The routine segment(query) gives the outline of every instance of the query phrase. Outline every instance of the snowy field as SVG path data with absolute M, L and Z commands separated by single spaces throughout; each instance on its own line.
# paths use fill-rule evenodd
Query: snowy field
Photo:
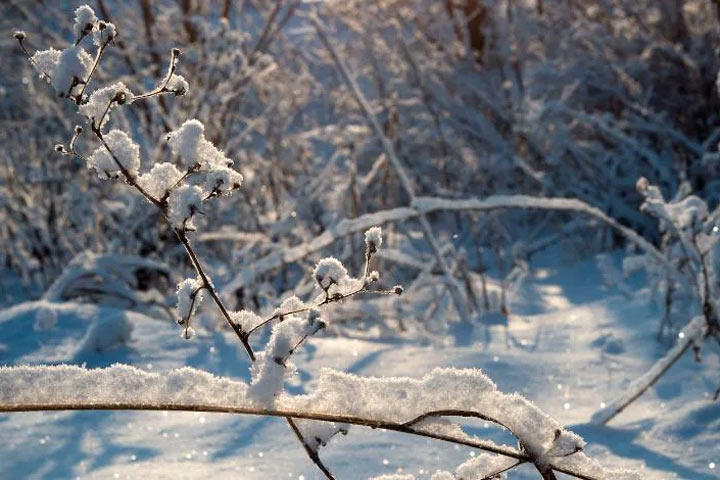
M 533 266 L 533 273 L 513 299 L 508 345 L 502 327 L 493 327 L 489 346 L 483 329 L 473 333 L 468 345 L 454 346 L 452 338 L 431 343 L 429 339 L 337 338 L 328 333 L 313 339 L 295 359 L 300 371 L 288 390 L 298 394 L 312 387 L 320 368 L 327 367 L 365 375 L 418 377 L 439 366 L 482 368 L 505 392 L 518 391 L 588 442 L 587 452 L 608 466 L 623 466 L 641 470 L 643 479 L 720 479 L 720 413 L 709 397 L 714 390 L 720 357 L 709 348 L 698 365 L 688 353 L 657 385 L 604 428 L 587 423 L 603 401 L 619 392 L 668 348 L 654 340 L 658 314 L 650 307 L 640 278 L 631 287 L 638 293 L 630 300 L 614 289 L 604 290 L 594 262 L 588 261 L 556 269 L 547 255 Z M 3 446 L 0 478 L 128 478 L 189 479 L 209 475 L 221 479 L 321 478 L 282 420 L 208 413 L 120 412 L 64 412 L 3 414 L 0 418 L 0 442 Z M 91 321 L 123 314 L 108 308 L 60 309 L 54 330 L 30 334 L 39 303 L 22 303 L 0 313 L 0 362 L 9 365 L 48 363 L 69 363 L 101 368 L 120 361 L 157 374 L 186 364 L 221 376 L 249 380 L 249 368 L 243 349 L 231 334 L 200 330 L 192 342 L 179 338 L 176 325 L 130 313 L 126 318 L 133 326 L 130 342 L 100 354 L 78 348 Z M 336 437 L 321 453 L 338 478 L 356 478 L 402 472 L 425 478 L 438 469 L 451 469 L 476 451 L 389 432 L 353 427 L 347 437 Z M 468 431 L 485 438 L 512 444 L 511 438 L 485 424 L 469 422 Z M 537 473 L 525 468 L 511 478 L 537 478 Z

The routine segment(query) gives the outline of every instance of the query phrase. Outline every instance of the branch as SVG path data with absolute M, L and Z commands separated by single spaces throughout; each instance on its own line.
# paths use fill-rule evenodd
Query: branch
M 707 332 L 707 323 L 703 316 L 697 316 L 678 334 L 679 342 L 671 349 L 648 370 L 628 386 L 624 394 L 614 400 L 604 408 L 596 412 L 592 417 L 591 422 L 598 424 L 605 425 L 644 393 L 676 363 L 690 347 L 703 339 Z
M 55 411 L 74 410 L 125 410 L 148 411 L 180 411 L 237 414 L 258 416 L 281 417 L 291 419 L 300 419 L 349 424 L 377 429 L 382 429 L 439 440 L 459 445 L 471 447 L 524 462 L 533 461 L 527 454 L 512 448 L 470 437 L 464 438 L 441 433 L 437 433 L 414 429 L 401 423 L 351 415 L 320 413 L 295 410 L 270 410 L 254 407 L 222 405 L 171 403 L 155 403 L 151 404 L 135 403 L 117 403 L 113 402 L 99 403 L 89 403 L 53 404 L 22 404 L 0 405 L 0 413 L 19 412 Z M 550 469 L 583 480 L 601 480 L 601 479 L 570 468 L 551 464 Z
M 245 268 L 222 289 L 222 294 L 227 295 L 244 286 L 250 285 L 254 280 L 283 265 L 296 262 L 346 236 L 363 231 L 372 226 L 415 219 L 423 213 L 429 213 L 439 211 L 489 211 L 505 209 L 545 210 L 554 211 L 567 211 L 581 213 L 598 219 L 619 233 L 629 241 L 653 257 L 677 280 L 686 283 L 686 277 L 672 265 L 660 250 L 633 230 L 622 225 L 615 219 L 609 216 L 596 207 L 577 199 L 536 197 L 525 195 L 496 195 L 480 199 L 451 199 L 424 197 L 417 197 L 410 207 L 402 207 L 365 214 L 353 219 L 344 219 L 329 228 L 309 242 L 266 255 Z

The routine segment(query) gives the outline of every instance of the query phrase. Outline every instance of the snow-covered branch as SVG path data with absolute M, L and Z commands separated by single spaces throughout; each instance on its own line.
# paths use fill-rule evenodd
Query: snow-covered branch
M 579 436 L 565 429 L 530 402 L 517 394 L 504 394 L 479 370 L 436 369 L 420 379 L 363 377 L 324 369 L 314 391 L 308 395 L 294 396 L 283 394 L 271 406 L 251 395 L 251 387 L 242 382 L 216 377 L 208 373 L 190 368 L 176 369 L 163 374 L 149 373 L 126 365 L 116 365 L 103 369 L 63 366 L 0 367 L 0 412 L 17 412 L 59 410 L 183 410 L 270 416 L 380 428 L 449 442 L 479 449 L 492 454 L 517 460 L 522 463 L 531 462 L 580 479 L 595 480 L 610 478 L 633 480 L 640 477 L 630 471 L 608 471 L 581 451 L 585 443 Z M 524 449 L 520 450 L 465 434 L 459 425 L 447 420 L 454 417 L 492 418 L 516 436 Z

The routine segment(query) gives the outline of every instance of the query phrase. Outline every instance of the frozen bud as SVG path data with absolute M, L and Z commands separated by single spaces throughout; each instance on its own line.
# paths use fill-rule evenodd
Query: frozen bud
M 374 253 L 381 247 L 382 243 L 382 229 L 376 226 L 369 229 L 365 232 L 365 241 L 368 253 Z
M 123 91 L 118 91 L 113 98 L 113 101 L 119 105 L 122 105 L 126 103 L 127 97 L 126 93 Z
M 194 328 L 192 327 L 188 327 L 181 333 L 181 337 L 186 338 L 184 339 L 188 340 L 194 337 L 196 333 Z
M 181 52 L 179 48 L 174 48 L 173 47 L 172 52 L 173 57 L 177 57 L 181 55 Z
M 76 125 L 74 129 L 76 135 L 78 135 L 82 134 L 83 130 L 83 127 L 80 125 Z
M 637 180 L 636 185 L 636 189 L 639 193 L 643 195 L 647 195 L 648 190 L 650 186 L 648 179 L 644 177 L 641 177 Z
M 65 152 L 65 148 L 63 144 L 57 144 L 54 146 L 54 150 L 59 153 L 63 153 Z
M 98 22 L 98 29 L 101 31 L 108 27 L 106 22 L 101 20 L 101 21 Z
M 373 271 L 369 273 L 368 278 L 368 283 L 373 283 L 378 281 L 379 279 L 379 272 L 377 271 Z
M 24 31 L 15 31 L 13 34 L 13 36 L 16 40 L 21 41 L 23 41 L 26 37 L 26 35 Z
M 402 286 L 398 285 L 397 285 L 393 287 L 393 293 L 400 295 L 402 294 L 404 290 Z

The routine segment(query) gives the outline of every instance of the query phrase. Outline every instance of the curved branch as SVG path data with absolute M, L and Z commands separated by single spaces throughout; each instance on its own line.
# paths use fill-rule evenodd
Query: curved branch
M 344 219 L 309 242 L 271 253 L 247 266 L 226 285 L 221 291 L 223 295 L 228 295 L 241 287 L 249 285 L 257 278 L 281 266 L 298 261 L 315 252 L 327 247 L 337 240 L 349 235 L 361 232 L 372 226 L 415 219 L 423 214 L 440 211 L 488 211 L 504 209 L 515 209 L 563 211 L 582 213 L 598 219 L 657 260 L 676 280 L 686 283 L 687 278 L 673 266 L 659 249 L 633 230 L 624 226 L 598 208 L 577 199 L 536 197 L 525 195 L 498 195 L 480 199 L 449 199 L 429 197 L 417 197 L 409 207 L 400 207 L 362 215 L 353 219 Z
M 459 445 L 471 447 L 524 462 L 533 462 L 527 454 L 516 449 L 469 437 L 463 438 L 446 434 L 429 432 L 415 429 L 402 423 L 348 415 L 324 413 L 307 412 L 294 410 L 267 410 L 262 408 L 196 404 L 165 404 L 117 403 L 109 402 L 107 403 L 33 404 L 22 404 L 0 405 L 0 412 L 26 412 L 49 411 L 78 410 L 134 410 L 157 411 L 182 411 L 238 414 L 289 418 L 351 424 L 376 429 L 382 429 L 439 440 Z M 562 466 L 550 464 L 549 468 L 558 472 L 583 480 L 601 480 L 601 479 Z

